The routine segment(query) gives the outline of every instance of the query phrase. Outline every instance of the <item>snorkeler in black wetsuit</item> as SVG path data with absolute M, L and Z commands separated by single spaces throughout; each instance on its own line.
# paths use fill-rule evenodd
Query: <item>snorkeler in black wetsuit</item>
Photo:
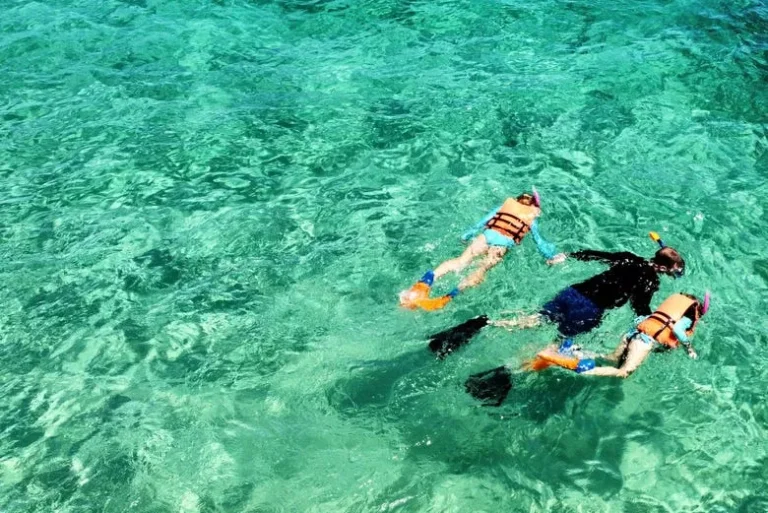
M 607 252 L 583 250 L 568 254 L 561 253 L 550 260 L 550 264 L 557 264 L 569 257 L 584 261 L 601 261 L 610 265 L 609 269 L 593 277 L 564 289 L 542 307 L 538 313 L 509 320 L 490 320 L 485 316 L 476 317 L 458 326 L 432 336 L 429 348 L 441 358 L 468 342 L 471 337 L 485 326 L 489 325 L 513 329 L 521 329 L 539 326 L 544 321 L 556 323 L 561 336 L 565 338 L 588 332 L 599 325 L 606 310 L 619 307 L 629 302 L 637 315 L 643 316 L 651 314 L 650 302 L 659 285 L 659 273 L 679 277 L 684 273 L 685 262 L 678 252 L 672 248 L 664 246 L 649 260 L 628 252 Z
M 562 262 L 569 256 L 578 260 L 586 261 L 597 260 L 609 264 L 609 269 L 591 278 L 562 290 L 536 314 L 510 320 L 491 321 L 485 316 L 477 317 L 450 329 L 432 336 L 428 346 L 440 359 L 465 344 L 487 324 L 511 329 L 536 327 L 546 321 L 556 323 L 561 337 L 567 338 L 590 331 L 600 324 L 605 310 L 619 307 L 629 302 L 636 313 L 645 316 L 651 313 L 650 302 L 659 285 L 659 273 L 677 277 L 684 273 L 685 262 L 676 250 L 665 246 L 658 240 L 661 246 L 652 259 L 648 260 L 628 252 L 615 253 L 586 250 L 554 256 L 550 261 L 551 265 Z M 471 375 L 464 385 L 468 392 L 487 406 L 499 406 L 512 388 L 512 370 L 506 365 Z
M 525 328 L 539 325 L 543 319 L 557 324 L 559 333 L 566 337 L 588 332 L 599 325 L 606 310 L 623 306 L 627 301 L 639 317 L 651 314 L 650 301 L 659 287 L 659 273 L 679 277 L 684 273 L 685 263 L 677 251 L 667 246 L 657 251 L 653 258 L 649 260 L 628 252 L 613 253 L 589 250 L 583 250 L 554 258 L 553 263 L 562 262 L 567 257 L 585 261 L 601 261 L 610 265 L 609 269 L 593 277 L 562 290 L 535 315 L 511 320 L 490 321 L 489 324 L 508 328 Z

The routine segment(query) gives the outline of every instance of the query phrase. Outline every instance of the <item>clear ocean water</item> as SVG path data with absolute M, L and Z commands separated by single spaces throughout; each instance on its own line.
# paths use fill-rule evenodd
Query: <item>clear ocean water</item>
M 768 384 L 766 213 L 768 206 L 768 4 L 763 0 L 285 0 L 279 1 L 3 0 L 0 26 L 0 508 L 4 513 L 423 512 L 724 512 L 768 512 L 768 408 L 763 398 Z M 438 262 L 462 250 L 459 234 L 502 199 L 536 184 L 545 202 L 541 231 L 562 249 L 628 250 L 649 256 L 656 250 L 646 234 L 653 229 L 685 255 L 689 273 L 679 281 L 664 280 L 655 304 L 674 291 L 712 292 L 713 307 L 695 338 L 700 358 L 657 354 L 628 381 L 591 380 L 561 371 L 520 377 L 502 408 L 482 408 L 462 390 L 467 375 L 505 363 L 516 366 L 553 338 L 552 328 L 516 333 L 487 330 L 465 349 L 440 363 L 427 352 L 425 336 L 478 314 L 534 310 L 562 287 L 604 269 L 599 264 L 575 262 L 548 268 L 527 240 L 484 283 L 435 314 L 398 309 L 397 294 Z M 611 312 L 601 327 L 580 341 L 593 350 L 609 350 L 634 316 L 627 307 Z

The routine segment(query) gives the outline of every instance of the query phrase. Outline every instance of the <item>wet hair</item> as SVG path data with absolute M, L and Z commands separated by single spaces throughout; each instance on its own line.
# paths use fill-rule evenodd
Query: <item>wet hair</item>
M 666 267 L 667 269 L 671 269 L 676 266 L 682 271 L 685 269 L 685 262 L 681 255 L 674 249 L 670 247 L 665 247 L 658 250 L 652 259 L 655 264 Z
M 681 295 L 682 295 L 700 303 L 703 302 L 696 296 L 691 294 L 685 293 L 681 293 Z
M 516 198 L 517 202 L 527 206 L 535 206 L 535 199 L 533 195 L 529 193 L 524 193 L 522 194 L 521 194 Z
M 700 318 L 704 314 L 703 309 L 703 301 L 697 297 L 691 294 L 683 293 L 681 294 L 697 302 L 695 304 L 688 308 L 684 314 L 684 316 L 694 320 L 698 317 Z

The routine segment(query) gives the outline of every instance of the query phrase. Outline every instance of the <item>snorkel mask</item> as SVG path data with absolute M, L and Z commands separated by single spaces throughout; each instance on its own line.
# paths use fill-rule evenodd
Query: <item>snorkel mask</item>
M 649 233 L 650 238 L 655 242 L 658 243 L 659 247 L 662 249 L 666 248 L 667 246 L 660 237 L 658 233 L 653 231 Z M 672 271 L 673 278 L 678 279 L 684 275 L 684 269 L 676 269 Z
M 701 310 L 701 314 L 702 316 L 706 314 L 709 309 L 710 305 L 711 296 L 709 291 L 707 291 L 705 295 Z
M 535 205 L 539 208 L 541 208 L 541 202 L 540 195 L 534 185 L 532 188 L 534 201 Z

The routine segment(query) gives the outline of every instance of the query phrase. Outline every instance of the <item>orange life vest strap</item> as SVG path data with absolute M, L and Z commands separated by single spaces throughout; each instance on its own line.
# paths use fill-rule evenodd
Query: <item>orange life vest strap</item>
M 661 327 L 653 334 L 650 336 L 654 339 L 657 340 L 659 336 L 663 331 L 667 329 L 671 329 L 674 323 L 674 319 L 670 316 L 664 312 L 656 311 L 648 319 L 653 319 L 661 323 Z
M 489 228 L 497 230 L 503 234 L 517 241 L 527 232 L 529 228 L 527 224 L 517 216 L 510 213 L 500 212 L 495 214 L 487 224 Z M 509 225 L 516 229 L 514 231 L 509 229 Z

